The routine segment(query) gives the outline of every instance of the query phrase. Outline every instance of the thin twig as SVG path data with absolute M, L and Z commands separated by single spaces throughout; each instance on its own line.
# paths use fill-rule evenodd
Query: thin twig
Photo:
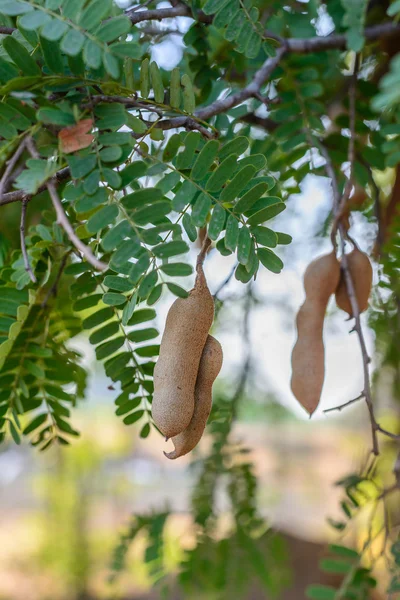
M 51 296 L 57 296 L 58 287 L 60 280 L 66 265 L 69 257 L 72 252 L 72 248 L 66 252 L 62 258 L 56 277 L 52 285 L 49 289 L 41 305 L 42 309 L 46 306 Z
M 215 292 L 213 296 L 215 301 L 218 297 L 221 292 L 230 282 L 235 272 L 237 267 L 237 263 L 236 263 L 226 278 L 224 279 Z
M 195 112 L 195 116 L 203 120 L 205 120 L 230 109 L 248 99 L 258 95 L 262 86 L 268 79 L 279 63 L 281 59 L 287 51 L 287 45 L 278 48 L 275 56 L 267 59 L 259 70 L 255 74 L 251 82 L 245 87 L 239 91 L 229 96 L 215 101 L 208 106 L 199 109 Z
M 65 213 L 54 183 L 48 181 L 47 188 L 57 216 L 57 223 L 63 228 L 71 242 L 94 268 L 99 271 L 105 271 L 108 267 L 108 265 L 96 258 L 89 246 L 85 245 L 78 237 L 75 232 Z
M 23 190 L 18 190 L 6 193 L 0 199 L 0 206 L 16 202 L 19 202 L 25 199 L 29 200 L 45 190 L 48 182 L 44 182 L 38 189 L 34 194 L 28 194 Z M 56 186 L 70 177 L 70 171 L 69 167 L 66 167 L 57 172 L 49 181 L 50 181 Z
M 14 169 L 14 168 L 22 154 L 25 149 L 26 143 L 24 138 L 12 156 L 7 162 L 7 165 L 1 178 L 0 183 L 0 202 L 1 204 L 4 196 L 4 191 L 8 185 L 8 181 Z
M 23 257 L 25 268 L 30 278 L 33 283 L 37 283 L 37 280 L 35 276 L 31 267 L 27 250 L 26 245 L 25 234 L 26 216 L 28 200 L 24 199 L 22 202 L 21 209 L 20 232 L 21 249 Z
M 51 181 L 47 181 L 46 185 L 57 216 L 57 222 L 64 230 L 72 243 L 82 254 L 86 258 L 87 262 L 93 266 L 97 271 L 105 271 L 109 266 L 95 257 L 91 249 L 80 240 L 76 234 L 64 211 L 62 204 L 57 192 L 55 184 Z M 29 151 L 34 158 L 40 158 L 39 154 L 31 137 L 26 138 L 26 144 Z
M 202 266 L 203 264 L 209 248 L 211 244 L 211 242 L 210 238 L 206 235 L 203 242 L 202 247 L 197 257 L 196 266 L 197 269 L 200 265 Z
M 364 397 L 365 396 L 362 392 L 359 396 L 346 402 L 338 406 L 323 410 L 324 413 L 329 413 L 335 411 L 341 411 L 348 406 L 358 401 Z
M 354 286 L 353 278 L 348 265 L 347 255 L 345 253 L 345 233 L 343 225 L 339 224 L 339 229 L 341 241 L 342 257 L 342 267 L 347 291 L 353 315 L 355 319 L 355 324 L 354 328 L 357 333 L 359 341 L 362 357 L 364 383 L 363 394 L 368 410 L 370 419 L 372 436 L 372 450 L 375 455 L 379 455 L 379 446 L 377 434 L 379 427 L 375 417 L 370 383 L 369 368 L 370 359 L 368 353 L 360 318 L 360 312 Z
M 342 217 L 350 196 L 354 181 L 355 146 L 355 142 L 356 134 L 355 130 L 356 116 L 356 100 L 357 80 L 360 62 L 358 53 L 355 58 L 353 71 L 351 79 L 351 83 L 349 89 L 349 119 L 350 135 L 348 147 L 349 176 L 346 181 L 345 187 L 339 204 L 336 209 L 332 230 L 332 240 L 335 236 L 337 231 L 338 224 Z

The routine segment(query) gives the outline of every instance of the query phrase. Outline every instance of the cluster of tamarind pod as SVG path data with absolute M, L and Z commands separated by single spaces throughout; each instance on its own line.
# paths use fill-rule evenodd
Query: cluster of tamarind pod
M 222 366 L 223 355 L 220 343 L 209 334 L 214 317 L 214 302 L 206 281 L 200 257 L 197 262 L 195 285 L 187 298 L 177 298 L 168 313 L 160 347 L 160 353 L 154 372 L 154 390 L 152 406 L 152 414 L 155 424 L 167 439 L 171 438 L 174 445 L 174 450 L 164 455 L 171 459 L 175 459 L 188 453 L 198 444 L 204 431 L 212 407 L 212 386 Z
M 315 260 L 307 267 L 304 277 L 304 286 L 306 298 L 297 315 L 296 321 L 297 329 L 297 340 L 292 352 L 292 371 L 291 388 L 293 393 L 299 402 L 311 416 L 319 404 L 324 381 L 325 371 L 323 329 L 325 314 L 330 297 L 334 294 L 337 306 L 344 311 L 348 313 L 349 317 L 353 317 L 353 310 L 347 289 L 344 270 L 334 251 Z M 355 246 L 353 250 L 347 256 L 347 266 L 354 288 L 355 297 L 360 313 L 367 309 L 372 285 L 373 272 L 369 257 Z

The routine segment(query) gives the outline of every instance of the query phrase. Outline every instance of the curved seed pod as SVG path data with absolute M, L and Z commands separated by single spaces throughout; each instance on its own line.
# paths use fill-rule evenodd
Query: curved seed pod
M 175 436 L 182 432 L 189 424 L 194 412 L 194 391 L 201 357 L 214 316 L 214 302 L 207 285 L 202 266 L 198 264 L 195 286 L 185 299 L 178 298 L 172 305 L 168 313 L 164 333 L 162 338 L 159 357 L 154 372 L 154 391 L 152 407 L 152 414 L 155 424 L 167 438 Z
M 369 298 L 372 286 L 373 270 L 368 256 L 355 247 L 347 256 L 347 262 L 354 286 L 356 297 L 360 313 L 366 310 L 368 306 Z M 346 312 L 352 317 L 353 313 L 350 300 L 347 291 L 343 269 L 342 271 L 339 284 L 335 293 L 336 303 L 338 307 Z
M 194 397 L 194 412 L 191 420 L 187 428 L 178 435 L 173 437 L 172 441 L 175 447 L 174 451 L 168 453 L 164 452 L 165 456 L 170 459 L 175 459 L 189 453 L 197 445 L 201 438 L 203 433 L 211 410 L 212 402 L 212 386 L 221 369 L 223 360 L 223 354 L 221 345 L 215 338 L 209 335 L 206 342 L 201 358 L 196 383 Z
M 298 334 L 297 340 L 292 352 L 292 371 L 291 388 L 295 396 L 300 403 L 311 415 L 317 408 L 321 394 L 325 375 L 323 333 L 323 327 L 326 308 L 330 297 L 335 291 L 340 279 L 340 266 L 334 252 L 316 259 L 308 267 L 304 276 L 304 285 L 306 298 L 298 313 L 296 321 Z

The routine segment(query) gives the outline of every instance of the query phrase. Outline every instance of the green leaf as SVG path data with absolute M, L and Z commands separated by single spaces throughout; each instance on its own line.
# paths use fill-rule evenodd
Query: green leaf
M 185 289 L 171 282 L 168 282 L 167 285 L 168 288 L 171 292 L 172 293 L 178 297 L 183 298 L 187 298 L 189 294 Z
M 147 299 L 147 304 L 150 306 L 154 305 L 159 299 L 161 297 L 162 291 L 162 284 L 160 284 L 155 286 L 149 295 Z
M 133 41 L 129 41 L 127 42 L 121 42 L 113 43 L 110 47 L 111 53 L 120 57 L 124 58 L 141 59 L 141 46 Z
M 132 283 L 137 283 L 142 275 L 146 272 L 150 264 L 150 259 L 147 252 L 140 256 L 136 263 L 130 268 L 129 278 Z
M 51 164 L 44 160 L 38 159 L 28 159 L 26 162 L 26 167 L 17 178 L 15 184 L 14 184 L 17 189 L 21 189 L 30 194 L 35 194 L 40 186 L 52 175 Z
M 179 241 L 166 242 L 154 247 L 153 250 L 154 255 L 160 258 L 167 258 L 171 257 L 188 252 L 189 248 L 186 242 L 178 240 Z
M 146 423 L 142 428 L 140 432 L 140 437 L 143 439 L 147 438 L 149 436 L 150 432 L 150 424 L 148 423 Z
M 45 62 L 47 66 L 52 72 L 57 73 L 64 73 L 64 67 L 63 58 L 60 49 L 59 44 L 49 40 L 42 36 L 39 36 L 40 44 Z
M 150 293 L 157 283 L 158 279 L 158 273 L 155 269 L 146 275 L 142 281 L 140 285 L 138 290 L 138 294 L 140 298 L 147 298 Z
M 129 32 L 131 28 L 131 23 L 129 19 L 125 16 L 120 15 L 114 18 L 109 19 L 103 23 L 97 31 L 96 34 L 97 39 L 107 43 L 113 41 L 123 35 Z
M 219 236 L 224 227 L 227 213 L 223 207 L 219 203 L 214 207 L 208 229 L 208 235 L 211 240 L 215 241 Z
M 128 323 L 129 326 L 133 326 L 156 318 L 156 311 L 153 309 L 146 308 L 142 309 L 139 309 L 134 312 L 130 319 Z
M 143 207 L 143 205 L 152 203 L 157 201 L 163 198 L 163 194 L 161 189 L 154 187 L 148 187 L 133 192 L 125 196 L 121 201 L 124 207 L 130 210 L 138 208 Z
M 209 140 L 204 146 L 200 152 L 194 164 L 191 172 L 191 176 L 194 181 L 197 181 L 203 178 L 207 173 L 214 161 L 216 157 L 218 150 L 219 146 L 219 142 L 215 140 Z
M 237 247 L 237 255 L 239 263 L 246 265 L 249 259 L 250 255 L 250 251 L 252 244 L 252 238 L 246 226 L 242 226 L 239 232 Z
M 164 88 L 160 71 L 157 63 L 153 61 L 150 65 L 150 76 L 154 94 L 155 101 L 158 103 L 164 103 Z
M 243 213 L 247 211 L 252 208 L 256 201 L 267 191 L 268 187 L 266 183 L 262 182 L 257 184 L 244 194 L 236 203 L 233 209 L 235 213 Z
M 93 332 L 89 338 L 90 343 L 95 345 L 109 338 L 117 333 L 119 329 L 119 324 L 116 322 L 112 322 L 102 327 Z
M 276 247 L 278 242 L 278 238 L 277 233 L 267 227 L 257 226 L 252 228 L 251 227 L 251 232 L 255 237 L 257 242 L 262 245 L 272 248 Z
M 123 421 L 126 425 L 130 425 L 135 423 L 136 422 L 141 419 L 144 414 L 144 410 L 141 410 L 134 412 L 129 415 L 123 419 Z
M 190 265 L 183 263 L 167 263 L 169 264 L 164 264 L 159 267 L 166 275 L 173 276 L 181 276 L 185 277 L 191 275 L 193 271 L 192 267 Z
M 124 344 L 125 340 L 124 336 L 120 336 L 112 340 L 104 343 L 97 347 L 95 351 L 96 353 L 96 357 L 98 360 L 102 360 L 112 355 Z
M 113 292 L 106 292 L 103 296 L 103 302 L 108 305 L 113 306 L 119 306 L 123 304 L 127 301 L 127 297 L 122 294 Z
M 192 82 L 188 74 L 184 74 L 181 79 L 181 83 L 183 87 L 183 97 L 184 111 L 190 114 L 194 114 L 196 104 L 195 103 L 195 95 Z
M 306 590 L 306 597 L 312 600 L 335 600 L 336 596 L 336 590 L 331 587 L 320 585 L 310 585 Z
M 123 220 L 107 232 L 101 242 L 102 246 L 105 251 L 110 251 L 115 249 L 125 238 L 133 233 L 132 228 L 130 224 L 127 220 Z
M 136 408 L 141 404 L 142 400 L 140 397 L 138 397 L 123 403 L 116 411 L 116 416 L 121 416 L 129 412 L 130 412 Z
M 140 70 L 140 88 L 141 96 L 145 99 L 147 99 L 149 94 L 150 88 L 150 72 L 149 65 L 150 63 L 148 58 L 145 58 L 142 62 Z
M 25 435 L 27 435 L 32 432 L 39 427 L 46 421 L 48 416 L 47 413 L 43 413 L 45 414 L 41 414 L 36 417 L 24 428 L 23 433 Z
M 0 7 L 1 13 L 11 16 L 16 16 L 33 11 L 33 7 L 29 5 L 19 1 L 15 0 L 3 0 Z
M 389 7 L 387 10 L 388 17 L 389 16 L 395 16 L 396 14 L 400 12 L 400 0 L 395 0 Z
M 125 265 L 129 265 L 129 259 L 136 256 L 139 252 L 140 248 L 140 242 L 138 238 L 132 238 L 122 242 L 112 257 L 112 267 L 122 267 Z
M 229 156 L 233 154 L 239 156 L 244 153 L 247 149 L 249 145 L 249 140 L 244 136 L 237 136 L 232 140 L 223 145 L 219 152 L 219 156 L 220 160 L 224 160 Z
M 193 224 L 191 217 L 186 213 L 185 213 L 182 219 L 182 224 L 187 234 L 189 239 L 191 242 L 195 242 L 197 238 L 197 232 L 196 228 Z
M 105 50 L 103 54 L 103 64 L 108 74 L 114 79 L 118 79 L 120 72 L 120 62 L 109 50 Z
M 176 161 L 176 165 L 179 170 L 189 169 L 192 165 L 193 159 L 194 161 L 195 152 L 199 144 L 201 137 L 199 133 L 194 131 L 189 133 L 185 136 L 184 141 L 185 147 L 183 151 L 178 154 Z
M 99 156 L 102 162 L 113 162 L 119 159 L 122 155 L 122 149 L 118 146 L 111 146 L 104 148 L 99 152 Z
M 12 36 L 8 34 L 3 41 L 3 47 L 12 60 L 24 74 L 34 76 L 41 74 L 41 70 L 24 46 L 20 43 Z
M 86 38 L 80 31 L 71 28 L 67 32 L 63 38 L 61 42 L 61 49 L 65 54 L 69 56 L 74 57 L 78 55 L 82 49 Z
M 337 554 L 337 555 L 352 559 L 359 559 L 359 553 L 355 550 L 354 549 L 339 545 L 331 544 L 329 547 L 330 552 Z
M 44 25 L 52 19 L 47 13 L 38 10 L 30 12 L 26 13 L 21 17 L 18 22 L 18 26 L 28 31 L 35 31 L 40 27 Z
M 72 177 L 76 179 L 81 179 L 87 175 L 93 170 L 97 163 L 97 157 L 94 155 L 88 155 L 84 157 L 80 156 L 73 156 L 68 156 L 68 161 L 71 172 Z
M 171 203 L 167 200 L 163 200 L 165 201 L 155 202 L 150 206 L 146 206 L 135 211 L 132 215 L 132 220 L 137 224 L 141 225 L 145 225 L 149 223 L 155 223 L 160 221 L 164 217 L 171 211 Z
M 122 318 L 122 325 L 125 326 L 127 325 L 131 318 L 134 313 L 134 310 L 136 306 L 137 300 L 137 293 L 135 293 L 131 298 L 128 303 L 124 308 Z
M 75 124 L 75 120 L 72 114 L 63 111 L 57 108 L 40 108 L 36 114 L 38 119 L 44 123 L 48 124 L 52 124 L 62 126 L 70 126 Z
M 257 255 L 261 263 L 269 270 L 274 273 L 280 273 L 284 265 L 280 258 L 276 254 L 270 250 L 266 248 L 258 248 Z
M 247 165 L 239 171 L 222 191 L 220 198 L 221 202 L 229 202 L 233 200 L 238 197 L 240 193 L 253 178 L 256 171 L 252 165 Z
M 111 0 L 94 0 L 89 3 L 80 15 L 79 24 L 81 28 L 89 30 L 93 30 L 96 26 L 100 24 L 102 20 L 106 18 L 110 13 L 112 8 L 112 4 Z
M 239 234 L 239 223 L 236 217 L 232 215 L 229 215 L 227 221 L 226 226 L 225 245 L 228 250 L 235 251 L 237 246 Z
M 17 445 L 19 445 L 21 441 L 20 438 L 18 431 L 15 426 L 13 421 L 9 420 L 11 421 L 8 421 L 10 432 L 11 435 L 14 441 Z
M 181 98 L 180 72 L 179 67 L 175 67 L 171 72 L 170 79 L 170 103 L 171 107 L 176 108 L 180 108 Z
M 207 0 L 207 1 L 203 8 L 203 12 L 208 15 L 210 15 L 214 14 L 222 8 L 229 2 L 232 0 Z
M 277 243 L 281 245 L 289 245 L 292 241 L 292 236 L 291 236 L 288 234 L 280 232 L 276 232 L 277 239 Z
M 248 220 L 248 224 L 253 226 L 264 222 L 273 218 L 279 214 L 284 210 L 285 210 L 286 206 L 282 201 L 277 201 L 269 206 L 265 207 L 251 216 Z
M 83 329 L 90 329 L 95 327 L 101 324 L 106 322 L 114 316 L 114 312 L 112 308 L 107 307 L 97 311 L 97 312 L 84 319 L 82 323 Z
M 159 333 L 156 328 L 149 328 L 141 330 L 136 330 L 129 333 L 128 336 L 129 340 L 133 342 L 138 343 L 152 339 L 158 337 Z
M 341 560 L 329 558 L 325 558 L 320 561 L 319 565 L 321 570 L 326 572 L 338 574 L 346 574 L 350 572 L 353 567 L 351 563 L 344 560 Z
M 211 175 L 206 184 L 206 190 L 213 192 L 219 191 L 226 182 L 231 176 L 236 169 L 237 161 L 237 154 L 232 154 L 226 158 Z
M 194 205 L 192 209 L 191 218 L 193 224 L 197 227 L 204 227 L 209 212 L 211 207 L 211 198 L 202 192 L 196 200 Z
M 163 162 L 169 162 L 175 157 L 180 146 L 182 141 L 180 134 L 173 134 L 169 139 L 167 144 L 163 152 Z
M 47 22 L 42 28 L 40 32 L 41 37 L 46 39 L 49 41 L 58 41 L 65 33 L 69 27 L 67 23 L 58 19 L 53 19 Z
M 185 180 L 176 194 L 172 202 L 172 206 L 175 211 L 179 212 L 185 208 L 187 204 L 191 203 L 192 200 L 198 190 L 193 184 L 192 182 Z
M 107 275 L 104 279 L 104 285 L 109 288 L 122 292 L 125 292 L 130 290 L 132 286 L 128 280 L 122 277 L 110 275 Z
M 114 221 L 118 215 L 118 207 L 113 204 L 104 207 L 101 209 L 90 218 L 86 225 L 87 231 L 90 233 L 96 233 Z

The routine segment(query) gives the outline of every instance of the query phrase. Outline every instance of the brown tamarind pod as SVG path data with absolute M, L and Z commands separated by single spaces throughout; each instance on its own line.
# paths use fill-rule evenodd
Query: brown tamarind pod
M 205 344 L 201 358 L 195 387 L 194 398 L 194 410 L 192 418 L 187 428 L 172 439 L 174 446 L 174 450 L 168 453 L 164 452 L 165 456 L 170 459 L 174 459 L 183 456 L 193 450 L 200 440 L 203 434 L 212 406 L 212 386 L 221 369 L 223 360 L 223 354 L 221 345 L 215 338 L 209 335 Z
M 340 277 L 340 265 L 334 252 L 313 261 L 306 270 L 304 277 L 304 285 L 306 298 L 298 313 L 296 321 L 298 337 L 292 352 L 292 371 L 291 388 L 293 393 L 301 405 L 312 415 L 319 403 L 323 385 L 325 372 L 324 357 L 323 327 L 326 308 L 330 297 L 335 291 L 338 285 Z
M 347 263 L 354 287 L 356 298 L 360 313 L 367 309 L 372 285 L 373 272 L 371 263 L 368 256 L 355 247 L 347 256 Z M 347 291 L 345 277 L 343 269 L 341 269 L 341 274 L 339 284 L 336 290 L 335 295 L 336 303 L 338 307 L 346 312 L 352 317 L 353 313 L 349 296 Z
M 161 343 L 159 356 L 154 372 L 154 390 L 152 406 L 152 414 L 155 424 L 167 438 L 174 437 L 183 431 L 190 423 L 194 410 L 194 391 L 201 357 L 214 316 L 214 302 L 207 285 L 202 266 L 199 262 L 197 266 L 197 273 L 195 285 L 186 299 L 178 298 L 172 305 L 168 313 L 164 332 Z

